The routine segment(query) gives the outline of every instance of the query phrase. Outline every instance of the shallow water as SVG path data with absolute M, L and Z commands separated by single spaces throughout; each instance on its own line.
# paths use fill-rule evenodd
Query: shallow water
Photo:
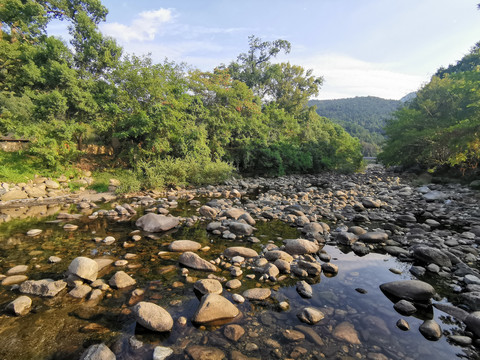
M 157 303 L 167 309 L 175 320 L 182 316 L 187 318 L 187 326 L 176 324 L 170 334 L 152 333 L 135 327 L 135 323 L 127 309 L 136 300 L 131 298 L 131 288 L 124 291 L 114 290 L 96 306 L 90 306 L 83 301 L 72 299 L 65 291 L 51 299 L 33 297 L 33 312 L 23 317 L 14 317 L 3 311 L 0 315 L 0 359 L 76 359 L 91 344 L 104 341 L 118 354 L 117 359 L 143 358 L 150 359 L 153 347 L 159 345 L 171 347 L 175 352 L 173 358 L 184 358 L 183 351 L 186 346 L 197 344 L 221 348 L 227 355 L 235 349 L 248 356 L 265 359 L 294 357 L 292 352 L 300 347 L 306 350 L 299 358 L 366 358 L 375 354 L 382 354 L 390 359 L 434 359 L 477 358 L 475 347 L 460 347 L 448 342 L 445 335 L 461 333 L 463 326 L 444 313 L 430 306 L 414 316 L 403 317 L 393 309 L 393 304 L 379 289 L 380 284 L 390 281 L 413 278 L 408 271 L 411 264 L 402 263 L 390 256 L 372 253 L 362 258 L 328 245 L 323 248 L 332 256 L 332 263 L 339 266 L 339 274 L 333 277 L 322 276 L 306 280 L 313 285 L 313 299 L 303 299 L 294 288 L 298 278 L 289 278 L 277 283 L 262 283 L 244 278 L 254 270 L 244 269 L 241 288 L 230 291 L 225 290 L 223 295 L 231 301 L 231 295 L 256 286 L 273 288 L 272 297 L 264 302 L 247 302 L 237 305 L 243 315 L 233 322 L 242 325 L 247 333 L 236 342 L 232 342 L 223 336 L 223 326 L 196 327 L 190 321 L 200 302 L 193 292 L 193 284 L 186 281 L 177 262 L 178 254 L 157 255 L 159 251 L 167 251 L 168 244 L 175 239 L 190 239 L 211 247 L 210 251 L 199 254 L 206 259 L 215 259 L 228 246 L 249 246 L 260 252 L 261 245 L 270 241 L 280 246 L 283 239 L 299 237 L 297 230 L 279 221 L 258 223 L 255 235 L 262 243 L 258 244 L 227 240 L 207 233 L 204 224 L 199 223 L 191 228 L 184 226 L 177 230 L 150 238 L 142 236 L 142 240 L 134 243 L 129 234 L 135 228 L 134 219 L 118 222 L 105 218 L 91 220 L 85 217 L 67 222 L 79 225 L 78 230 L 71 232 L 63 230 L 64 223 L 45 223 L 56 218 L 52 215 L 44 218 L 16 220 L 0 225 L 0 274 L 5 274 L 10 267 L 22 264 L 29 265 L 28 278 L 33 279 L 51 278 L 61 279 L 71 260 L 78 256 L 123 258 L 126 253 L 135 253 L 138 257 L 128 263 L 141 265 L 136 269 L 110 266 L 102 276 L 107 281 L 116 270 L 124 270 L 137 280 L 137 287 L 146 290 L 143 299 Z M 429 341 L 417 330 L 424 320 L 432 317 L 441 325 L 444 335 L 439 341 Z M 300 341 L 287 340 L 283 335 L 284 329 L 292 329 L 300 325 L 307 326 L 320 336 L 322 345 L 308 337 Z M 305 306 L 317 307 L 325 313 L 325 319 L 313 326 L 302 324 L 295 315 Z M 354 326 L 361 343 L 353 344 L 335 338 L 332 334 L 336 326 L 346 321 Z M 9 287 L 0 286 L 0 310 L 20 294 Z M 435 287 L 442 288 L 443 302 L 453 301 L 438 279 L 427 279 Z M 94 236 L 102 238 L 108 235 L 115 236 L 116 242 L 110 245 L 93 241 Z M 400 317 L 408 320 L 410 331 L 402 331 L 394 325 Z M 128 339 L 132 335 L 145 344 L 140 350 L 134 351 Z M 194 210 L 182 206 L 171 213 L 184 216 L 194 214 Z M 44 230 L 38 237 L 25 237 L 26 230 L 39 227 Z M 198 279 L 205 278 L 209 274 L 191 269 L 188 276 Z M 59 264 L 49 264 L 47 260 L 51 254 L 63 258 Z M 280 301 L 287 301 L 291 308 L 286 311 L 280 311 Z M 232 279 L 227 270 L 215 274 Z M 390 272 L 390 268 L 402 270 L 400 275 Z M 135 245 L 129 248 L 123 248 L 124 241 Z M 358 288 L 364 289 L 366 293 L 357 292 Z

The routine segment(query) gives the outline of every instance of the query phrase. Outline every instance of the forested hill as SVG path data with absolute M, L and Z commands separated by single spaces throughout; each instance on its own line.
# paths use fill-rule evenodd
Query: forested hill
M 347 132 L 356 137 L 361 141 L 363 149 L 364 156 L 375 156 L 384 140 L 383 132 L 382 130 L 388 117 L 402 104 L 402 101 L 396 100 L 389 100 L 371 96 L 331 100 L 311 100 L 308 105 L 316 105 L 318 114 L 328 118 L 344 127 Z

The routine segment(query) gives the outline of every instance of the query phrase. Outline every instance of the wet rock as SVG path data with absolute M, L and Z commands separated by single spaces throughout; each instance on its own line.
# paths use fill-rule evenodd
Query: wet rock
M 438 323 L 436 321 L 432 320 L 425 320 L 419 328 L 419 330 L 426 339 L 431 340 L 438 340 L 442 336 L 442 332 L 440 327 Z
M 355 242 L 352 246 L 352 249 L 356 255 L 361 256 L 362 256 L 366 255 L 370 253 L 370 249 L 363 243 L 359 242 Z
M 109 281 L 109 285 L 113 287 L 118 289 L 122 289 L 136 284 L 136 280 L 123 271 L 118 271 L 111 277 Z
M 184 252 L 184 253 L 180 255 L 179 260 L 180 264 L 194 269 L 208 271 L 213 271 L 211 272 L 217 271 L 217 267 L 209 262 L 203 259 L 198 255 L 192 252 Z
M 242 295 L 238 294 L 234 294 L 233 293 L 232 298 L 236 303 L 243 303 L 245 302 L 245 298 Z
M 22 283 L 19 289 L 21 293 L 41 296 L 48 297 L 54 297 L 67 286 L 66 282 L 62 280 L 55 281 L 51 279 L 43 279 L 41 280 L 28 280 Z
M 333 332 L 333 336 L 338 339 L 346 341 L 352 344 L 361 344 L 361 343 L 358 337 L 358 334 L 354 327 L 351 323 L 347 322 L 343 322 L 338 325 L 335 328 Z
M 442 201 L 446 199 L 447 197 L 448 196 L 444 193 L 443 192 L 434 190 L 422 195 L 424 199 L 428 202 Z
M 135 305 L 132 309 L 132 313 L 133 313 L 138 324 L 150 330 L 160 332 L 170 331 L 173 326 L 173 320 L 170 314 L 163 308 L 153 303 L 149 302 L 141 301 Z
M 304 270 L 308 273 L 309 276 L 315 276 L 313 277 L 320 275 L 323 266 L 316 262 L 305 261 L 303 260 L 298 260 L 295 265 Z
M 175 217 L 170 217 L 153 213 L 149 213 L 139 218 L 136 222 L 136 226 L 147 232 L 162 232 L 167 231 L 175 227 L 179 224 L 179 219 Z
M 188 240 L 174 240 L 169 246 L 169 250 L 175 252 L 196 251 L 198 250 L 203 246 L 199 243 L 194 241 Z
M 167 347 L 160 346 L 156 346 L 154 349 L 153 356 L 153 360 L 164 360 L 168 358 L 172 353 L 173 355 L 173 350 Z
M 48 258 L 48 262 L 51 263 L 57 263 L 62 261 L 63 260 L 59 257 L 55 256 L 51 256 Z
M 237 220 L 238 219 L 243 215 L 246 213 L 245 210 L 238 208 L 231 208 L 225 211 L 225 216 L 227 216 L 229 218 Z
M 403 300 L 401 300 L 394 304 L 394 309 L 401 314 L 407 316 L 409 316 L 413 314 L 417 311 L 416 307 L 411 302 L 401 299 Z
M 245 331 L 242 326 L 236 324 L 233 324 L 225 326 L 223 333 L 226 338 L 235 342 L 236 342 L 244 335 Z
M 221 360 L 225 358 L 224 352 L 217 348 L 197 345 L 193 345 L 188 347 L 185 351 L 192 360 Z
M 425 263 L 434 263 L 440 266 L 451 267 L 452 265 L 450 258 L 446 254 L 440 250 L 435 248 L 424 246 L 420 246 L 413 249 L 413 256 L 417 259 Z
M 313 254 L 319 251 L 319 246 L 314 242 L 308 240 L 302 239 L 290 239 L 285 241 L 285 250 L 288 254 L 292 255 L 296 255 Z
M 396 324 L 396 325 L 400 330 L 407 331 L 410 329 L 409 325 L 407 321 L 403 319 L 399 319 Z
M 297 292 L 303 297 L 306 298 L 312 298 L 313 294 L 313 290 L 311 286 L 305 281 L 302 280 L 302 281 L 297 282 L 296 287 Z
M 359 236 L 359 240 L 365 243 L 380 243 L 385 241 L 388 240 L 388 234 L 384 232 L 376 231 L 372 232 L 368 232 Z
M 240 280 L 236 279 L 231 279 L 233 280 L 229 280 L 225 285 L 228 289 L 236 289 L 242 286 L 242 284 Z
M 374 199 L 370 197 L 366 197 L 362 199 L 362 205 L 366 208 L 380 208 L 381 206 L 381 201 L 377 199 Z
M 338 272 L 338 266 L 328 262 L 329 263 L 323 263 L 321 266 L 321 268 L 324 273 L 331 274 L 337 274 Z
M 67 231 L 74 231 L 78 229 L 78 225 L 72 224 L 65 224 L 63 227 L 64 230 Z
M 249 289 L 243 292 L 243 297 L 249 300 L 264 300 L 270 297 L 271 295 L 271 290 L 268 288 L 252 288 L 254 289 Z
M 297 315 L 298 318 L 303 322 L 312 325 L 316 324 L 324 318 L 324 314 L 320 310 L 310 307 L 306 307 L 301 310 Z
M 78 285 L 73 289 L 69 292 L 69 295 L 73 297 L 78 299 L 82 299 L 86 297 L 92 290 L 93 289 L 89 286 L 85 284 L 81 284 L 83 285 Z
M 194 289 L 203 295 L 208 294 L 220 294 L 223 292 L 223 288 L 221 283 L 217 280 L 213 279 L 201 279 L 203 280 L 198 280 L 194 285 Z
M 416 280 L 401 280 L 387 283 L 380 285 L 380 288 L 384 293 L 392 295 L 398 298 L 416 302 L 417 301 L 422 302 L 429 301 L 435 294 L 435 289 L 429 284 L 422 281 Z
M 473 292 L 462 293 L 460 296 L 463 303 L 468 306 L 471 310 L 476 311 L 480 310 L 480 291 L 471 291 Z
M 319 346 L 324 346 L 325 344 L 323 340 L 322 339 L 313 328 L 303 325 L 299 325 L 295 326 L 295 329 L 305 334 L 308 340 Z
M 239 313 L 239 309 L 228 300 L 222 296 L 217 294 L 208 294 L 203 296 L 200 304 L 196 312 L 193 317 L 193 322 L 200 324 L 204 324 L 219 320 L 232 319 L 236 317 Z
M 286 339 L 292 341 L 300 341 L 305 339 L 305 335 L 301 332 L 296 330 L 288 329 L 286 330 L 284 330 L 282 334 L 285 338 Z
M 105 344 L 101 343 L 101 344 L 92 345 L 82 354 L 81 359 L 82 360 L 116 360 L 116 356 L 115 355 Z
M 258 257 L 258 253 L 254 250 L 249 248 L 243 247 L 228 247 L 223 253 L 224 256 L 231 258 L 235 256 L 240 256 L 246 258 Z
M 356 242 L 358 240 L 358 236 L 353 233 L 349 232 L 338 232 L 335 237 L 336 242 L 343 245 L 349 245 L 349 246 Z
M 440 303 L 436 303 L 432 305 L 438 309 L 452 316 L 456 319 L 462 321 L 466 321 L 464 320 L 468 317 L 469 313 L 462 309 L 453 305 L 449 304 Z
M 95 281 L 97 279 L 98 271 L 98 264 L 93 260 L 89 258 L 85 257 L 76 257 L 70 264 L 68 268 L 68 274 L 72 274 L 77 276 L 85 280 L 91 281 Z
M 32 304 L 32 299 L 27 296 L 22 295 L 17 298 L 11 302 L 6 306 L 6 310 L 18 316 L 22 316 L 27 314 L 30 312 Z
M 468 337 L 469 336 L 453 335 L 449 335 L 448 338 L 450 341 L 458 345 L 462 346 L 466 346 L 471 345 L 473 341 L 472 338 Z

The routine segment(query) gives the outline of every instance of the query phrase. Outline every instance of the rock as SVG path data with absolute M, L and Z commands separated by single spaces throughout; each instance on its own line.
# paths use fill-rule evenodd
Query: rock
M 16 284 L 21 283 L 27 280 L 29 278 L 25 275 L 13 275 L 4 278 L 1 283 L 3 286 L 7 286 Z
M 210 323 L 214 321 L 228 319 L 232 319 L 236 317 L 239 313 L 239 309 L 228 300 L 222 296 L 217 294 L 207 294 L 202 297 L 201 302 L 196 312 L 193 317 L 192 321 L 199 324 L 203 324 Z
M 308 275 L 312 276 L 316 276 L 320 275 L 323 266 L 316 262 L 305 261 L 303 260 L 299 260 L 296 264 L 299 268 L 304 270 L 307 271 Z
M 368 232 L 359 236 L 359 240 L 365 243 L 380 243 L 385 241 L 388 240 L 388 234 L 384 232 L 375 231 L 373 232 Z
M 245 302 L 245 298 L 239 294 L 234 294 L 233 293 L 232 298 L 236 303 L 243 303 Z
M 28 231 L 27 231 L 26 235 L 31 237 L 39 235 L 39 234 L 43 232 L 42 231 L 41 229 L 32 229 Z
M 11 268 L 7 271 L 7 275 L 16 275 L 24 273 L 28 271 L 28 266 L 26 265 L 18 265 Z
M 237 341 L 244 335 L 245 331 L 242 326 L 236 324 L 226 325 L 223 332 L 225 337 L 235 342 Z
M 178 218 L 174 217 L 170 217 L 153 213 L 149 213 L 139 218 L 136 222 L 136 226 L 147 232 L 162 232 L 167 231 L 177 226 L 180 222 Z
M 4 194 L 0 195 L 0 200 L 3 201 L 8 201 L 15 200 L 26 199 L 28 198 L 28 194 L 24 191 L 18 189 L 14 189 L 6 192 Z
M 350 246 L 358 240 L 358 236 L 353 233 L 349 232 L 340 232 L 336 234 L 335 239 L 339 244 L 346 245 Z
M 381 201 L 377 199 L 374 199 L 370 197 L 366 197 L 362 199 L 362 205 L 366 208 L 380 208 L 381 206 Z
M 67 231 L 74 231 L 78 229 L 78 225 L 72 224 L 65 224 L 63 227 L 64 230 Z
M 324 314 L 320 310 L 310 307 L 306 307 L 301 310 L 297 315 L 298 318 L 303 322 L 312 325 L 316 324 L 324 318 Z
M 451 267 L 452 265 L 450 258 L 444 253 L 440 250 L 435 248 L 424 246 L 419 246 L 413 249 L 413 256 L 417 259 L 425 263 L 434 263 L 442 267 L 442 266 Z
M 448 196 L 444 193 L 443 192 L 434 190 L 422 195 L 424 199 L 428 202 L 441 201 L 445 200 L 447 197 Z
M 73 289 L 69 292 L 69 295 L 75 298 L 81 299 L 85 298 L 91 291 L 93 289 L 89 286 L 85 284 L 81 284 L 83 285 L 78 285 Z
M 303 226 L 302 231 L 302 232 L 307 234 L 309 233 L 313 234 L 317 233 L 322 234 L 324 233 L 324 227 L 319 223 L 314 222 L 310 222 Z
M 302 281 L 297 282 L 296 287 L 297 292 L 303 297 L 306 298 L 312 298 L 313 294 L 313 290 L 311 286 L 305 281 L 302 280 Z
M 199 211 L 200 215 L 209 218 L 215 218 L 218 213 L 218 210 L 209 206 L 205 205 L 201 207 L 200 206 Z
M 249 248 L 243 247 L 230 247 L 224 250 L 223 255 L 225 256 L 231 258 L 235 256 L 241 256 L 245 258 L 250 258 L 259 256 L 258 255 L 258 253 L 254 250 Z
M 290 263 L 286 261 L 281 259 L 277 259 L 274 263 L 274 265 L 278 268 L 281 273 L 290 273 L 291 267 Z
M 449 335 L 448 338 L 449 340 L 458 345 L 462 346 L 466 346 L 471 345 L 473 341 L 472 338 L 468 337 L 469 336 L 453 335 Z
M 199 243 L 194 241 L 188 240 L 177 240 L 172 242 L 169 246 L 169 250 L 175 252 L 196 251 L 198 250 L 203 246 Z
M 115 355 L 105 344 L 101 343 L 101 344 L 92 345 L 82 354 L 81 359 L 82 360 L 116 360 L 116 356 Z
M 208 294 L 220 294 L 223 292 L 223 288 L 221 283 L 217 280 L 213 279 L 201 279 L 203 280 L 198 280 L 194 285 L 194 289 L 203 295 Z
M 192 252 L 184 252 L 184 253 L 180 255 L 179 260 L 180 263 L 185 266 L 199 270 L 210 271 L 215 272 L 213 271 L 217 271 L 217 267 L 209 262 L 203 259 L 198 255 Z
M 343 322 L 338 325 L 335 328 L 333 332 L 333 336 L 337 339 L 346 341 L 352 344 L 357 344 L 357 345 L 361 343 L 358 337 L 358 334 L 354 327 L 351 323 L 347 322 Z
M 429 284 L 419 280 L 402 280 L 381 284 L 380 288 L 384 293 L 392 295 L 398 298 L 416 302 L 416 301 L 423 302 L 429 301 L 435 294 L 435 289 Z
M 85 257 L 76 257 L 70 264 L 68 268 L 68 273 L 75 275 L 85 280 L 94 282 L 97 278 L 98 272 L 98 264 L 93 260 L 89 258 Z
M 57 263 L 62 261 L 63 260 L 59 257 L 55 256 L 51 256 L 48 258 L 48 262 L 51 263 Z
M 329 262 L 327 263 L 323 263 L 321 266 L 323 272 L 329 274 L 337 274 L 338 272 L 338 266 L 333 264 Z
M 17 298 L 11 302 L 6 306 L 6 310 L 18 316 L 22 316 L 25 315 L 30 312 L 30 310 L 32 305 L 32 301 L 28 296 L 22 295 Z
M 231 208 L 225 211 L 225 216 L 228 216 L 226 217 L 231 218 L 237 220 L 238 218 L 246 213 L 245 210 L 238 208 Z
M 450 304 L 438 303 L 434 303 L 433 306 L 438 309 L 452 316 L 456 319 L 465 322 L 466 318 L 470 315 L 468 312 L 460 308 Z
M 216 348 L 197 345 L 193 345 L 188 347 L 185 351 L 192 360 L 221 360 L 225 358 L 225 354 L 220 349 Z
M 464 322 L 467 326 L 469 330 L 470 330 L 478 337 L 480 337 L 480 312 L 475 312 L 470 314 L 465 318 Z
M 28 280 L 22 283 L 19 289 L 21 293 L 23 293 L 47 297 L 53 297 L 55 296 L 66 287 L 67 283 L 63 280 L 59 280 L 55 281 L 51 279 L 43 279 L 41 280 Z
M 480 190 L 480 180 L 475 180 L 471 182 L 469 186 L 473 189 L 478 190 Z
M 268 251 L 264 254 L 266 259 L 273 262 L 279 259 L 286 261 L 290 263 L 293 261 L 293 257 L 289 254 L 286 252 L 279 250 L 270 250 L 272 251 Z
M 252 288 L 254 289 L 249 289 L 243 292 L 243 297 L 249 300 L 264 300 L 271 296 L 271 290 L 268 288 Z
M 55 181 L 51 180 L 46 180 L 45 182 L 45 186 L 49 189 L 58 189 L 60 188 L 60 184 Z
M 288 254 L 295 255 L 313 254 L 319 251 L 319 246 L 314 242 L 308 240 L 302 239 L 290 239 L 285 241 L 285 250 Z
M 251 225 L 238 222 L 233 222 L 229 224 L 229 231 L 237 235 L 241 235 L 248 236 L 254 233 L 255 228 Z
M 394 304 L 394 309 L 401 314 L 407 316 L 409 316 L 413 314 L 417 311 L 416 307 L 410 302 L 406 300 L 403 299 Z
M 462 302 L 466 305 L 472 310 L 476 311 L 480 310 L 480 291 L 470 291 L 472 292 L 462 293 L 460 296 Z
M 323 340 L 322 339 L 313 328 L 303 325 L 296 325 L 295 328 L 296 329 L 306 335 L 306 336 L 310 341 L 319 346 L 324 346 L 325 344 Z
M 442 331 L 438 323 L 433 320 L 425 320 L 419 328 L 419 330 L 426 339 L 431 340 L 439 340 L 442 335 Z
M 276 265 L 269 263 L 264 267 L 263 272 L 263 273 L 271 279 L 271 278 L 275 278 L 278 276 L 280 272 Z
M 173 320 L 170 314 L 163 308 L 151 302 L 141 301 L 135 305 L 132 309 L 132 313 L 133 313 L 138 324 L 139 324 L 145 328 L 153 331 L 162 332 L 170 331 L 173 326 Z
M 168 358 L 172 353 L 173 355 L 173 350 L 167 347 L 160 346 L 156 346 L 154 349 L 153 356 L 153 360 L 164 360 Z
M 135 285 L 136 284 L 136 280 L 131 277 L 123 271 L 118 271 L 111 277 L 109 281 L 109 285 L 115 288 L 120 289 Z
M 399 319 L 396 324 L 396 325 L 400 330 L 407 331 L 410 329 L 409 325 L 407 321 L 403 319 Z
M 288 330 L 284 330 L 282 334 L 287 340 L 294 341 L 300 341 L 305 339 L 305 335 L 301 332 L 296 330 L 286 329 Z

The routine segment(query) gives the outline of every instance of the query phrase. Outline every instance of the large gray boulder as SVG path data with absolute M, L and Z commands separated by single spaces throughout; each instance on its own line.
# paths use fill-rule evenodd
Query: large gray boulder
M 208 294 L 203 296 L 200 304 L 196 312 L 193 317 L 193 322 L 200 324 L 204 324 L 209 323 L 220 320 L 231 319 L 235 318 L 239 313 L 239 309 L 228 300 L 222 296 L 217 294 Z
M 28 280 L 22 283 L 19 289 L 21 293 L 41 296 L 48 297 L 53 297 L 55 296 L 66 287 L 67 283 L 63 280 L 59 280 L 55 281 L 51 279 L 43 279 L 41 280 Z
M 246 236 L 250 235 L 254 232 L 255 228 L 252 226 L 248 224 L 237 222 L 233 222 L 229 224 L 229 230 L 233 233 L 237 235 L 246 235 Z
M 94 282 L 97 278 L 98 272 L 98 266 L 97 262 L 92 259 L 85 257 L 76 257 L 70 264 L 68 268 L 68 273 L 75 275 L 85 280 Z
M 169 250 L 175 252 L 195 251 L 199 250 L 202 246 L 200 243 L 190 240 L 174 240 L 169 246 Z
M 311 254 L 315 253 L 319 251 L 319 245 L 309 240 L 301 239 L 289 239 L 285 241 L 285 250 L 288 254 L 293 255 L 298 255 Z
M 249 248 L 238 246 L 240 247 L 230 247 L 225 250 L 224 249 L 223 255 L 230 258 L 237 256 L 242 256 L 240 257 L 248 258 L 257 257 L 258 253 L 254 250 Z
M 149 302 L 141 301 L 135 305 L 132 309 L 132 313 L 133 313 L 138 324 L 150 330 L 155 331 L 161 332 L 170 331 L 173 326 L 173 320 L 170 314 L 166 310 L 159 306 L 153 303 Z
M 211 272 L 217 271 L 217 267 L 209 262 L 203 259 L 198 255 L 192 252 L 185 252 L 179 256 L 179 262 L 183 265 L 194 269 L 208 271 L 213 271 Z
M 419 246 L 413 249 L 413 256 L 417 259 L 423 262 L 428 264 L 430 263 L 434 263 L 440 266 L 452 267 L 451 259 L 445 253 L 438 249 L 426 246 Z
M 115 355 L 105 344 L 102 343 L 100 344 L 91 345 L 82 355 L 81 360 L 116 360 L 116 356 Z
M 177 226 L 180 222 L 177 217 L 170 217 L 153 213 L 149 213 L 139 218 L 136 222 L 136 226 L 147 232 L 162 232 L 167 231 Z
M 388 295 L 392 295 L 395 297 L 411 301 L 418 302 L 426 302 L 430 300 L 436 293 L 434 288 L 429 284 L 425 282 L 418 280 L 401 280 L 382 284 L 380 287 L 381 290 Z

